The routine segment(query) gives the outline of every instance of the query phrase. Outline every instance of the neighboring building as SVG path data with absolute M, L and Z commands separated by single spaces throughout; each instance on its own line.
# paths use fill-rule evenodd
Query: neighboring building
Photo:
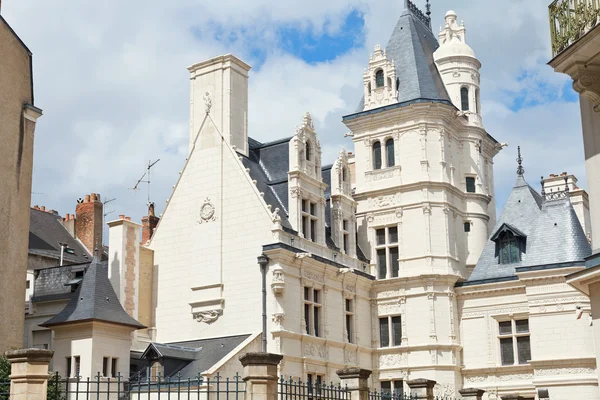
M 0 329 L 0 354 L 14 347 L 21 348 L 23 344 L 23 300 L 26 290 L 26 273 L 29 218 L 29 206 L 31 198 L 34 134 L 37 119 L 41 116 L 41 110 L 34 106 L 32 64 L 32 53 L 11 28 L 5 19 L 0 15 L 0 84 L 0 140 L 2 144 L 0 148 L 0 229 L 3 233 L 0 237 L 0 270 L 2 274 L 0 281 Z
M 240 371 L 239 354 L 261 349 L 262 293 L 266 290 L 266 351 L 285 355 L 279 366 L 280 375 L 314 383 L 336 380 L 336 369 L 359 366 L 371 370 L 370 385 L 383 393 L 404 392 L 407 379 L 424 378 L 436 380 L 435 394 L 454 396 L 461 387 L 486 389 L 488 400 L 515 394 L 533 400 L 540 389 L 549 389 L 550 397 L 600 400 L 592 333 L 588 321 L 589 299 L 567 286 L 565 275 L 582 269 L 591 248 L 571 202 L 574 177 L 561 190 L 551 177 L 548 191 L 539 194 L 525 182 L 520 160 L 517 182 L 498 221 L 495 214 L 493 158 L 503 147 L 485 131 L 481 115 L 479 62 L 466 41 L 466 28 L 450 10 L 436 41 L 429 16 L 408 0 L 385 50 L 377 45 L 363 76 L 364 95 L 357 111 L 342 119 L 353 135 L 354 154 L 342 150 L 332 166 L 322 166 L 320 143 L 311 116 L 307 112 L 293 136 L 265 144 L 248 137 L 248 65 L 232 55 L 219 56 L 191 66 L 190 150 L 184 167 L 159 221 L 151 205 L 143 226 L 123 217 L 108 223 L 110 248 L 107 275 L 115 294 L 128 315 L 146 327 L 135 331 L 131 344 L 132 372 L 155 380 L 160 377 L 229 376 Z M 55 355 L 59 361 L 74 354 L 62 346 Z M 46 275 L 67 275 L 59 268 L 43 270 Z M 262 288 L 262 269 L 266 270 L 266 288 Z
M 594 326 L 596 348 L 600 348 L 600 233 L 600 162 L 600 141 L 598 132 L 600 132 L 600 60 L 597 55 L 600 44 L 600 3 L 593 1 L 558 0 L 549 4 L 550 26 L 553 58 L 549 63 L 555 71 L 567 74 L 573 79 L 573 87 L 579 94 L 588 191 L 590 195 L 590 223 L 592 231 L 592 243 L 593 255 L 586 260 L 586 269 L 568 276 L 568 282 L 584 294 L 590 296 Z M 596 352 L 597 362 L 600 362 L 600 352 Z

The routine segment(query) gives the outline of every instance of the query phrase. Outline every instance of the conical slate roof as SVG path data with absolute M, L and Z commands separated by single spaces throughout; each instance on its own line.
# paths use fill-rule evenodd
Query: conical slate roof
M 80 322 L 99 321 L 132 327 L 136 329 L 142 329 L 146 327 L 128 315 L 122 307 L 108 278 L 108 269 L 107 264 L 99 262 L 95 256 L 86 271 L 83 279 L 68 303 L 62 311 L 44 323 L 39 326 L 49 327 Z
M 519 175 L 515 185 L 484 249 L 468 281 L 475 283 L 498 280 L 516 279 L 516 268 L 524 267 L 548 266 L 569 263 L 583 263 L 585 258 L 591 254 L 591 248 L 570 201 L 569 192 L 554 193 L 544 198 L 525 182 L 523 176 Z M 520 262 L 507 264 L 500 264 L 496 244 L 491 238 L 495 236 L 498 230 L 506 225 L 513 227 L 525 236 L 525 247 Z
M 451 102 L 434 60 L 433 54 L 440 45 L 431 30 L 429 20 L 409 2 L 405 2 L 406 6 L 398 21 L 386 47 L 386 53 L 389 60 L 394 60 L 396 69 L 396 75 L 399 79 L 398 98 L 399 103 L 420 99 Z M 356 112 L 362 112 L 364 108 L 364 97 L 363 97 Z

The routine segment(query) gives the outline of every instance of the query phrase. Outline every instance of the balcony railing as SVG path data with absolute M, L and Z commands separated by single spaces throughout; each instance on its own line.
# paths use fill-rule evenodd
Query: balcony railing
M 549 6 L 549 14 L 553 57 L 560 53 L 600 23 L 600 0 L 555 0 Z

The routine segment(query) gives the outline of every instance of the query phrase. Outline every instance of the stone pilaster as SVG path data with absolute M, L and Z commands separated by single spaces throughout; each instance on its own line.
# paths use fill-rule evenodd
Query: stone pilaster
M 243 379 L 246 383 L 246 400 L 277 400 L 278 396 L 277 384 L 278 376 L 278 366 L 283 357 L 283 355 L 267 353 L 248 353 L 240 357 L 240 361 L 244 369 Z
M 11 373 L 10 400 L 46 400 L 47 394 L 48 376 L 48 366 L 54 352 L 50 350 L 38 349 L 24 349 L 8 351 L 4 354 L 11 363 Z
M 463 389 L 459 390 L 459 392 L 463 400 L 482 400 L 482 397 L 485 392 L 486 391 L 474 388 L 469 388 L 467 389 Z
M 434 396 L 433 391 L 436 381 L 425 379 L 415 379 L 407 382 L 410 389 L 411 398 L 421 400 L 434 400 Z
M 340 377 L 342 387 L 346 387 L 350 395 L 348 400 L 368 400 L 369 397 L 368 380 L 372 372 L 369 370 L 358 368 L 346 368 L 337 371 L 337 375 Z

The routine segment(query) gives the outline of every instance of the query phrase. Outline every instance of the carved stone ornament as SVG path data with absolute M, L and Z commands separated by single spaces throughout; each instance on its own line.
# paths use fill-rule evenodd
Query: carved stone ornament
M 219 309 L 220 310 L 211 310 L 194 312 L 193 315 L 194 319 L 199 322 L 203 322 L 207 324 L 211 324 L 217 320 L 223 313 L 223 310 Z
M 273 314 L 272 315 L 272 320 L 278 327 L 282 326 L 283 322 L 285 319 L 285 314 L 283 313 L 275 313 Z
M 284 293 L 286 284 L 285 282 L 285 278 L 283 270 L 279 265 L 273 271 L 273 275 L 271 285 L 272 290 L 275 295 L 276 296 L 280 295 Z
M 200 224 L 204 222 L 215 221 L 216 219 L 215 212 L 215 208 L 213 204 L 211 202 L 210 198 L 206 198 L 200 208 L 200 216 L 201 220 L 199 222 Z
M 596 75 L 600 72 L 596 70 L 591 72 L 585 69 L 580 69 L 577 76 L 573 79 L 573 89 L 579 93 L 586 96 L 594 104 L 593 108 L 595 112 L 600 112 L 600 78 Z
M 207 92 L 203 95 L 203 99 L 205 103 L 205 110 L 206 114 L 209 114 L 212 106 L 212 101 L 211 96 L 209 92 Z

